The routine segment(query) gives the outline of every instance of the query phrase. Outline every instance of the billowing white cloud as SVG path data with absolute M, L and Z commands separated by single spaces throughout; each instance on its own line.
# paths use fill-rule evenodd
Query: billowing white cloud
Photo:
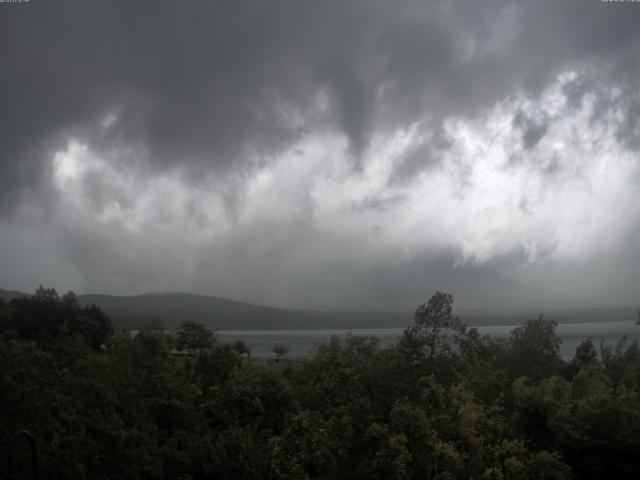
M 538 298 L 593 299 L 596 293 L 632 303 L 639 296 L 638 205 L 640 130 L 638 7 L 581 1 L 399 2 L 308 2 L 228 3 L 222 15 L 218 2 L 169 2 L 150 16 L 144 1 L 124 9 L 110 2 L 71 1 L 66 9 L 43 1 L 1 15 L 0 74 L 0 244 L 0 287 L 29 289 L 42 282 L 89 291 L 129 293 L 151 290 L 184 290 L 268 303 L 325 305 L 422 298 L 438 287 L 487 304 Z
M 254 165 L 237 184 L 237 202 L 230 216 L 226 198 L 230 178 L 211 172 L 195 182 L 179 167 L 159 173 L 146 168 L 134 151 L 95 152 L 79 139 L 72 139 L 51 158 L 51 186 L 56 192 L 53 220 L 48 223 L 66 259 L 77 267 L 90 287 L 113 289 L 194 289 L 193 279 L 205 279 L 216 290 L 232 296 L 244 288 L 265 301 L 284 302 L 295 301 L 281 291 L 297 277 L 306 277 L 326 265 L 342 265 L 356 272 L 365 271 L 373 264 L 401 265 L 421 256 L 434 257 L 449 251 L 454 268 L 463 269 L 468 265 L 499 264 L 504 258 L 517 258 L 521 264 L 581 265 L 618 250 L 640 223 L 637 155 L 616 136 L 616 127 L 622 116 L 619 90 L 587 94 L 578 105 L 568 101 L 567 86 L 581 80 L 581 73 L 564 72 L 535 99 L 522 92 L 504 99 L 475 117 L 452 116 L 443 120 L 440 134 L 447 147 L 435 149 L 434 120 L 427 117 L 399 130 L 376 132 L 357 166 L 352 163 L 348 139 L 341 133 L 323 130 L 309 132 L 289 148 L 267 161 L 254 151 L 247 163 Z M 415 171 L 401 181 L 395 181 L 396 171 L 409 155 L 423 147 L 425 158 L 414 158 Z M 530 129 L 538 129 L 535 142 L 526 139 Z M 275 278 L 268 288 L 263 283 L 271 273 Z M 609 106 L 596 112 L 596 103 Z M 257 282 L 249 279 L 255 270 Z

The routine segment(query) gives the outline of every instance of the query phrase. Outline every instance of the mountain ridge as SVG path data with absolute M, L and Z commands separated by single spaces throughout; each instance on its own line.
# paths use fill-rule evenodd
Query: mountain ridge
M 97 305 L 111 318 L 115 328 L 138 329 L 152 323 L 161 324 L 167 328 L 176 328 L 183 320 L 195 320 L 217 330 L 236 330 L 251 329 L 255 330 L 284 329 L 354 329 L 403 328 L 413 324 L 413 311 L 381 312 L 309 310 L 290 309 L 252 304 L 225 298 L 181 292 L 171 292 L 165 293 L 149 292 L 144 294 L 123 296 L 104 294 L 87 294 L 77 295 L 80 306 Z M 638 310 L 634 307 L 622 306 L 620 307 L 558 309 L 541 309 L 545 316 L 561 323 L 571 323 L 616 320 L 636 320 Z M 460 315 L 461 320 L 469 326 L 492 325 L 515 325 L 524 323 L 528 318 L 537 317 L 537 313 L 530 309 L 524 309 L 520 312 L 505 314 L 477 313 Z M 16 298 L 24 298 L 32 295 L 20 291 L 0 289 L 0 298 L 6 301 Z

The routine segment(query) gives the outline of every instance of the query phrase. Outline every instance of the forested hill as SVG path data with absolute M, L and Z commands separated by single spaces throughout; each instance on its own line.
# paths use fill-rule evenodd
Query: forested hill
M 0 424 L 3 432 L 34 436 L 37 453 L 30 462 L 28 443 L 5 442 L 11 469 L 0 463 L 0 478 L 44 478 L 48 480 L 173 479 L 291 479 L 379 480 L 384 479 L 599 480 L 640 478 L 640 345 L 623 340 L 598 348 L 590 338 L 578 345 L 572 359 L 562 359 L 556 323 L 540 317 L 512 330 L 507 338 L 496 339 L 467 328 L 452 313 L 453 296 L 441 291 L 417 309 L 414 324 L 393 344 L 384 347 L 374 335 L 334 337 L 294 362 L 287 358 L 286 349 L 274 350 L 276 358 L 256 360 L 243 342 L 219 343 L 211 330 L 195 322 L 184 322 L 174 333 L 148 326 L 135 334 L 116 332 L 99 307 L 80 307 L 73 292 L 59 296 L 53 289 L 39 288 L 34 296 L 0 303 Z
M 413 320 L 411 312 L 389 313 L 311 311 L 291 310 L 249 304 L 221 298 L 181 293 L 149 294 L 134 296 L 80 295 L 79 300 L 81 305 L 95 304 L 104 310 L 112 319 L 115 326 L 123 325 L 133 327 L 145 322 L 158 320 L 168 327 L 174 327 L 184 320 L 195 320 L 217 329 L 294 329 L 317 328 L 374 328 L 407 327 Z
M 173 328 L 185 320 L 195 320 L 218 330 L 233 329 L 313 329 L 404 328 L 413 322 L 413 312 L 355 312 L 333 311 L 309 311 L 285 309 L 256 305 L 215 297 L 181 293 L 166 293 L 129 296 L 120 296 L 89 294 L 77 296 L 81 306 L 97 305 L 111 318 L 115 328 L 137 329 L 150 322 L 159 322 L 168 328 Z M 632 306 L 611 308 L 587 309 L 523 311 L 518 313 L 497 315 L 489 313 L 461 314 L 460 318 L 469 326 L 509 324 L 521 324 L 529 318 L 537 318 L 540 313 L 544 313 L 545 317 L 563 323 L 623 320 L 633 320 L 637 318 L 637 309 Z M 7 301 L 13 298 L 30 296 L 26 293 L 0 289 L 0 298 Z
M 0 289 L 0 299 L 4 300 L 6 302 L 10 301 L 11 299 L 18 298 L 22 298 L 31 296 L 32 295 L 28 294 L 22 292 L 5 290 L 4 289 Z
M 194 320 L 205 324 L 216 329 L 293 329 L 316 328 L 370 328 L 405 327 L 413 321 L 411 312 L 389 313 L 304 311 L 283 309 L 256 305 L 215 297 L 181 293 L 168 293 L 164 294 L 147 294 L 132 296 L 121 296 L 90 294 L 78 296 L 78 301 L 81 306 L 97 305 L 111 318 L 115 327 L 139 328 L 150 322 L 160 322 L 168 328 L 173 328 L 185 320 Z M 15 298 L 30 296 L 25 293 L 0 289 L 0 297 L 6 301 Z

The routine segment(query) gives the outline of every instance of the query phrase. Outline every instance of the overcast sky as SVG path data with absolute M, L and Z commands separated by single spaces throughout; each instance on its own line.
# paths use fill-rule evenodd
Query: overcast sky
M 562 1 L 213 1 L 30 1 L 22 4 L 0 3 L 0 288 L 32 291 L 40 283 L 64 290 L 120 294 L 167 290 L 200 293 L 272 305 L 317 308 L 401 308 L 426 300 L 437 288 L 451 291 L 463 309 L 521 306 L 638 304 L 640 294 L 640 3 L 609 3 L 598 0 Z

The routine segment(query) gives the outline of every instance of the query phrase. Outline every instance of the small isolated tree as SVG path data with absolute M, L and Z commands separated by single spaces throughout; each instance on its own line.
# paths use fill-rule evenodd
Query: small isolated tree
M 191 320 L 187 320 L 182 322 L 175 335 L 176 344 L 176 349 L 182 351 L 186 351 L 194 354 L 201 350 L 209 348 L 213 345 L 215 337 L 214 336 L 214 332 L 203 324 Z
M 285 345 L 275 345 L 273 348 L 273 352 L 276 357 L 277 362 L 281 359 L 286 358 L 289 352 L 289 348 Z
M 251 351 L 250 347 L 244 342 L 240 340 L 236 340 L 232 345 L 233 350 L 239 355 L 245 355 L 245 353 L 250 360 Z
M 415 324 L 404 332 L 403 343 L 404 347 L 416 355 L 433 361 L 437 356 L 449 353 L 457 335 L 463 334 L 466 330 L 463 324 L 452 314 L 453 298 L 451 294 L 437 291 L 427 303 L 419 306 L 415 313 Z

